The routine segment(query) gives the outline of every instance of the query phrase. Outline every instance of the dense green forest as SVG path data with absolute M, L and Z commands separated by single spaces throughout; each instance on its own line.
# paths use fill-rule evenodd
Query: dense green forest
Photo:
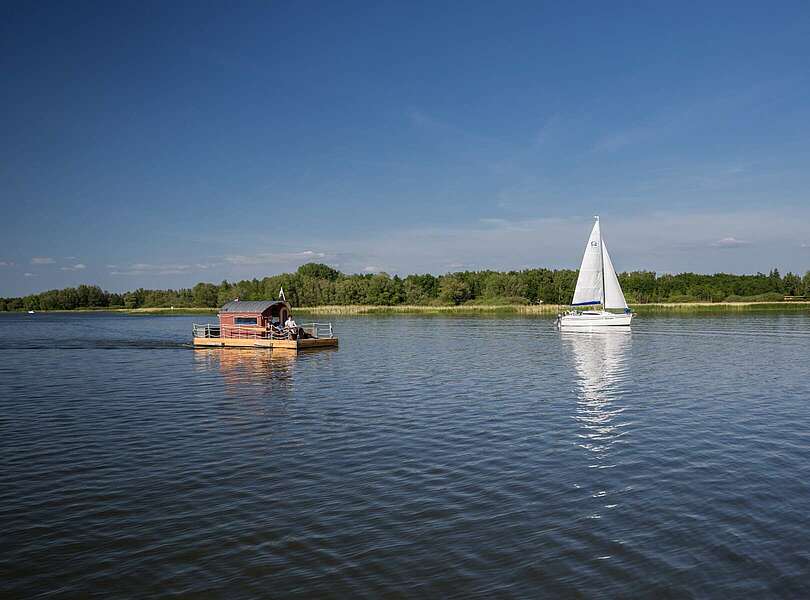
M 468 271 L 440 275 L 412 275 L 402 278 L 385 274 L 346 275 L 326 265 L 309 262 L 293 273 L 236 282 L 199 283 L 192 288 L 161 290 L 139 289 L 123 293 L 109 293 L 96 286 L 81 285 L 75 288 L 48 291 L 19 298 L 0 298 L 0 311 L 35 310 L 67 310 L 84 308 L 217 307 L 237 297 L 243 300 L 275 299 L 283 285 L 288 300 L 295 306 L 340 305 L 456 305 L 468 303 L 493 304 L 565 303 L 571 300 L 577 275 L 575 270 L 532 269 L 506 272 L 484 271 Z M 690 273 L 658 275 L 647 271 L 622 273 L 619 278 L 629 303 L 719 301 L 781 300 L 786 296 L 810 296 L 810 270 L 802 277 L 792 273 L 783 276 L 775 269 L 768 274 L 744 275 L 722 274 L 706 275 Z

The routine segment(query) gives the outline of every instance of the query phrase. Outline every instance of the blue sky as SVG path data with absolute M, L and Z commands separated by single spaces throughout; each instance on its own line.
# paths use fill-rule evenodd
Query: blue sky
M 381 2 L 83 3 L 68 7 L 63 3 L 26 3 L 5 7 L 0 26 L 0 64 L 4 77 L 0 116 L 0 295 L 14 295 L 86 282 L 117 290 L 258 277 L 291 270 L 310 259 L 328 263 L 348 272 L 437 273 L 470 268 L 577 267 L 594 214 L 599 214 L 618 270 L 713 271 L 810 270 L 810 9 L 806 3 L 490 3 Z

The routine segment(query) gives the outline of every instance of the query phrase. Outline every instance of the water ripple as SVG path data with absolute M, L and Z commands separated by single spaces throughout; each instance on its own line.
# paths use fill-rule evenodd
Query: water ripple
M 192 349 L 187 345 L 192 318 L 43 314 L 34 319 L 0 316 L 0 522 L 3 533 L 0 592 L 11 597 L 381 597 L 653 597 L 808 596 L 810 564 L 806 535 L 810 521 L 810 450 L 805 425 L 810 417 L 805 359 L 810 320 L 805 314 L 674 317 L 640 317 L 631 332 L 559 333 L 547 318 L 365 317 L 339 320 L 340 350 L 291 356 L 259 349 Z

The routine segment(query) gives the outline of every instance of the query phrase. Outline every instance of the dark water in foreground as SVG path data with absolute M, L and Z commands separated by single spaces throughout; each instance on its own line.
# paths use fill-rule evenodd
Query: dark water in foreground
M 186 346 L 194 318 L 97 315 L 0 315 L 0 591 L 11 597 L 381 597 L 810 597 L 810 318 L 807 314 L 692 317 L 640 317 L 629 334 L 559 334 L 549 320 L 519 318 L 365 317 L 336 320 L 342 348 L 291 357 L 263 350 L 193 350 Z

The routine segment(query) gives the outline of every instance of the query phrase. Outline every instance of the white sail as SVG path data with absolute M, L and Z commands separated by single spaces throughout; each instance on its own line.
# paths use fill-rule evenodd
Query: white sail
M 600 247 L 601 241 L 601 235 L 599 221 L 597 220 L 589 237 L 580 268 L 572 305 L 597 304 L 602 303 L 602 255 Z
M 624 309 L 628 308 L 613 265 L 609 255 L 606 243 L 602 240 L 602 244 L 604 271 L 605 300 L 604 305 L 604 309 Z

